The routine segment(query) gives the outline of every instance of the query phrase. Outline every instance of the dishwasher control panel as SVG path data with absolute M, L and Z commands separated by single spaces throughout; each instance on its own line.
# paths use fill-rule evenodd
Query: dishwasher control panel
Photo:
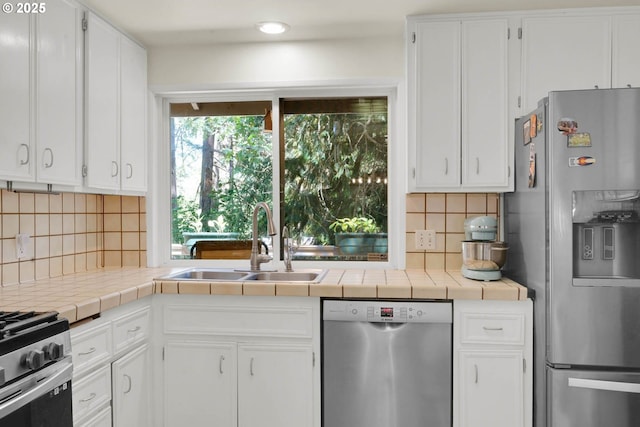
M 381 301 L 325 300 L 323 308 L 323 320 L 374 322 L 415 323 L 429 323 L 433 322 L 444 323 L 452 323 L 452 306 L 450 302 L 414 302 L 392 301 Z

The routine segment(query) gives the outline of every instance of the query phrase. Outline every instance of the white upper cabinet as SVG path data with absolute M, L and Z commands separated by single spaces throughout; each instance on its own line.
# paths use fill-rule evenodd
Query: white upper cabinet
M 147 119 L 146 110 L 147 88 L 147 57 L 146 50 L 123 36 L 120 40 L 120 52 L 121 64 L 120 75 L 121 97 L 120 101 L 121 119 L 120 125 L 121 131 L 120 135 L 121 139 L 120 149 L 121 163 L 121 188 L 127 190 L 145 192 L 147 188 L 146 171 L 147 145 L 146 130 Z
M 80 185 L 82 180 L 81 172 L 82 152 L 82 33 L 81 25 L 82 11 L 73 3 L 63 0 L 54 0 L 46 3 L 46 13 L 36 15 L 36 28 L 37 38 L 36 57 L 37 71 L 36 114 L 37 180 L 44 183 L 67 185 Z
M 408 84 L 409 114 L 409 175 L 410 191 L 507 191 L 513 186 L 509 171 L 512 163 L 508 100 L 509 74 L 509 23 L 507 18 L 498 17 L 474 18 L 438 18 L 410 17 L 408 21 Z
M 85 85 L 87 103 L 86 108 L 86 130 L 85 153 L 87 170 L 86 181 L 87 187 L 111 190 L 118 190 L 120 177 L 119 138 L 119 33 L 109 24 L 90 12 L 87 17 L 87 27 L 85 41 L 86 68 Z
M 526 113 L 536 108 L 539 100 L 547 96 L 549 91 L 560 90 L 607 88 L 611 86 L 611 36 L 610 19 L 606 16 L 578 15 L 576 16 L 532 16 L 522 18 L 522 113 Z
M 86 36 L 86 65 L 85 86 L 87 103 L 86 110 L 86 185 L 91 188 L 117 192 L 121 190 L 142 193 L 146 191 L 146 79 L 147 67 L 145 50 L 124 36 L 109 24 L 93 14 L 89 12 Z
M 82 49 L 81 10 L 77 4 L 66 0 L 52 0 L 43 5 L 47 8 L 42 13 L 32 14 L 4 13 L 0 15 L 0 92 L 6 102 L 0 103 L 0 139 L 4 152 L 0 159 L 0 179 L 24 182 L 34 182 L 75 186 L 81 184 L 82 130 Z
M 637 45 L 640 38 L 640 10 L 631 8 L 615 9 L 604 8 L 600 10 L 591 9 L 584 11 L 578 9 L 560 14 L 541 14 L 533 13 L 522 18 L 522 115 L 535 108 L 539 100 L 547 96 L 549 91 L 582 89 L 640 87 L 640 50 Z
M 409 63 L 413 62 L 409 69 L 409 97 L 413 99 L 414 108 L 409 110 L 414 126 L 410 126 L 410 130 L 416 132 L 411 139 L 414 143 L 415 156 L 409 155 L 415 162 L 410 173 L 414 189 L 433 186 L 454 187 L 459 185 L 460 131 L 461 115 L 460 108 L 460 77 L 461 73 L 460 40 L 461 23 L 457 21 L 439 22 L 422 22 L 411 25 L 411 36 L 415 35 L 415 41 L 409 45 Z
M 623 14 L 613 17 L 612 24 L 613 33 L 612 70 L 612 87 L 640 87 L 640 12 L 633 14 Z
M 0 157 L 0 179 L 34 181 L 34 157 L 30 128 L 30 112 L 31 86 L 30 82 L 31 70 L 31 21 L 29 16 L 25 14 L 17 14 L 1 13 L 0 18 L 0 91 L 2 98 L 0 105 L 0 146 L 2 150 Z
M 508 87 L 508 23 L 506 19 L 498 19 L 483 21 L 468 21 L 462 23 L 462 59 L 464 71 L 462 81 L 462 185 L 468 189 L 488 189 L 495 188 L 505 190 L 510 186 L 509 174 L 511 166 L 510 149 L 512 136 L 509 132 Z

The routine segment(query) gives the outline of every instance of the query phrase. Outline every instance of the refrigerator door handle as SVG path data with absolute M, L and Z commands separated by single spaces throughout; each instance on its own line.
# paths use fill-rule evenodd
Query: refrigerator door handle
M 597 380 L 591 379 L 576 378 L 568 377 L 568 386 L 571 387 L 593 389 L 599 390 L 614 391 L 630 393 L 640 393 L 640 384 L 636 383 Z

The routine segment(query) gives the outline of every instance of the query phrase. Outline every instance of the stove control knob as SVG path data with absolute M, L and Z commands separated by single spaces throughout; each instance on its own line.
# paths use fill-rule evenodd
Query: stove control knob
M 64 355 L 64 348 L 63 344 L 60 344 L 53 342 L 46 345 L 43 349 L 45 355 L 45 359 L 48 360 L 53 361 L 61 359 Z
M 28 368 L 32 370 L 36 370 L 41 368 L 45 363 L 45 356 L 43 351 L 37 350 L 31 350 L 26 354 L 24 361 L 24 365 Z

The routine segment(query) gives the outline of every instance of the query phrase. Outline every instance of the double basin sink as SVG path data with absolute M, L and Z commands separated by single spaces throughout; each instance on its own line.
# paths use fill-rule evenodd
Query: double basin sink
M 324 276 L 327 270 L 303 270 L 290 272 L 274 271 L 259 271 L 255 272 L 229 269 L 203 268 L 194 268 L 187 270 L 178 272 L 160 278 L 160 280 L 197 281 L 216 281 L 233 282 L 237 281 L 241 282 L 246 281 L 285 282 L 303 282 L 318 283 Z

